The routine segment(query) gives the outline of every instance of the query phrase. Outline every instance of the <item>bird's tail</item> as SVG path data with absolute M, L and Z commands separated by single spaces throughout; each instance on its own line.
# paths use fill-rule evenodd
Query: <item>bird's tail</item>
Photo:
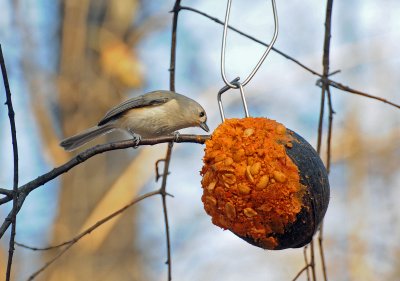
M 70 151 L 74 150 L 97 137 L 107 133 L 115 129 L 115 127 L 111 124 L 104 124 L 106 125 L 92 127 L 78 134 L 68 138 L 64 139 L 60 144 L 65 150 Z

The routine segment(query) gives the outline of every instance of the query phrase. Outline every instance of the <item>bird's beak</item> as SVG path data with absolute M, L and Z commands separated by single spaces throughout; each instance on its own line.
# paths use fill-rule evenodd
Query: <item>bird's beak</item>
M 199 125 L 201 128 L 207 132 L 209 132 L 209 128 L 205 122 L 201 122 Z

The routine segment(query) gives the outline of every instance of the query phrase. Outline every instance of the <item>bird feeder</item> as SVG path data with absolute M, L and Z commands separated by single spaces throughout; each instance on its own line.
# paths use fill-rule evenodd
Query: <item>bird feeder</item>
M 326 170 L 320 158 L 311 145 L 300 136 L 283 125 L 271 119 L 247 117 L 242 119 L 233 118 L 225 120 L 219 93 L 221 115 L 224 122 L 218 126 L 206 142 L 205 154 L 203 159 L 204 165 L 201 171 L 203 192 L 202 199 L 205 211 L 211 216 L 213 224 L 232 232 L 249 243 L 264 249 L 276 250 L 301 247 L 309 243 L 321 222 L 327 209 L 329 200 L 329 184 Z M 241 88 L 242 97 L 247 115 L 247 108 Z

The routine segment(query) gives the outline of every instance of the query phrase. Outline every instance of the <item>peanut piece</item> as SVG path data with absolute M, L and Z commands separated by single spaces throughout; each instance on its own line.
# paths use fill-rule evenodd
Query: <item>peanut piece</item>
M 259 174 L 261 167 L 261 163 L 259 162 L 255 162 L 257 163 L 254 163 L 251 167 L 250 171 L 252 175 L 255 175 Z
M 232 202 L 227 202 L 225 205 L 225 213 L 228 218 L 228 219 L 233 220 L 236 218 L 236 211 L 235 207 Z
M 213 191 L 216 185 L 216 181 L 211 182 L 207 187 L 208 192 L 209 191 Z
M 260 179 L 256 186 L 257 191 L 258 190 L 261 190 L 265 188 L 265 186 L 266 188 L 269 182 L 269 176 L 267 175 L 263 175 Z
M 287 142 L 286 145 L 286 147 L 290 148 L 294 147 L 293 146 L 292 142 Z
M 245 184 L 242 183 L 238 185 L 238 189 L 241 194 L 245 195 L 249 194 L 251 190 L 250 187 Z
M 245 208 L 243 211 L 245 215 L 246 216 L 250 218 L 256 216 L 257 214 L 257 213 L 254 209 L 250 208 Z
M 210 179 L 212 175 L 212 172 L 210 170 L 206 170 L 208 171 L 204 174 L 203 178 L 203 182 L 209 182 Z
M 248 166 L 246 168 L 246 173 L 245 173 L 247 178 L 250 182 L 254 183 L 254 179 L 250 171 L 250 168 L 252 167 Z
M 233 174 L 223 174 L 222 177 L 223 181 L 228 184 L 231 185 L 236 183 L 236 176 Z
M 206 204 L 210 205 L 211 206 L 215 206 L 217 205 L 217 201 L 216 198 L 215 198 L 211 196 L 207 196 L 206 199 Z
M 252 128 L 248 128 L 243 132 L 243 136 L 246 137 L 248 137 L 252 135 L 254 133 L 254 129 Z
M 282 183 L 286 181 L 287 179 L 286 175 L 279 171 L 274 171 L 273 174 L 274 179 L 278 182 Z

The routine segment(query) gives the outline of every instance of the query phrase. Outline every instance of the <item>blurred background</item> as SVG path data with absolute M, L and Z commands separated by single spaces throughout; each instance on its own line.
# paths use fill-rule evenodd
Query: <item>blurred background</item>
M 169 88 L 170 37 L 173 1 L 105 0 L 0 0 L 0 39 L 5 57 L 15 108 L 20 160 L 20 185 L 27 182 L 65 162 L 78 152 L 66 153 L 58 145 L 60 140 L 95 124 L 110 107 L 128 98 L 148 91 Z M 325 249 L 329 280 L 400 280 L 400 204 L 400 111 L 384 103 L 332 89 L 333 106 L 335 111 L 332 143 L 333 159 L 330 177 L 331 201 L 325 220 Z M 202 207 L 200 173 L 204 146 L 193 144 L 176 144 L 172 158 L 167 190 L 176 197 L 168 199 L 172 248 L 172 280 L 291 280 L 304 265 L 302 249 L 267 251 L 251 246 L 231 233 L 213 225 Z M 155 181 L 154 162 L 164 156 L 166 145 L 111 152 L 96 156 L 66 174 L 31 193 L 18 216 L 16 241 L 35 246 L 44 246 L 65 241 L 137 196 L 160 187 Z M 165 238 L 161 200 L 156 197 L 145 200 L 84 238 L 40 276 L 37 280 L 165 280 L 167 275 Z M 400 40 L 400 1 L 334 1 L 331 54 L 331 71 L 342 70 L 331 78 L 359 90 L 399 103 L 400 58 L 397 47 Z M 251 115 L 276 119 L 316 145 L 320 97 L 320 88 L 315 85 L 317 78 L 273 51 L 245 90 Z M 206 108 L 212 131 L 220 122 L 215 93 L 224 85 L 220 75 L 220 51 L 222 26 L 190 11 L 181 11 L 179 16 L 176 76 L 176 90 L 197 100 Z M 280 29 L 275 47 L 322 73 L 322 51 L 326 1 L 305 0 L 301 1 L 277 1 Z M 233 1 L 231 20 L 232 25 L 264 41 L 269 41 L 274 31 L 270 1 L 252 1 Z M 226 64 L 228 79 L 248 74 L 264 51 L 264 47 L 229 31 Z M 11 139 L 6 107 L 2 106 L 0 112 L 0 188 L 12 188 L 12 160 Z M 13 270 L 15 280 L 26 280 L 30 274 L 56 254 L 58 250 L 37 253 L 17 247 Z M 223 20 L 227 1 L 203 1 L 185 0 L 181 3 Z M 228 118 L 243 116 L 239 93 L 223 96 Z M 9 236 L 8 232 L 0 242 L 0 275 L 4 276 Z M 115 132 L 90 144 L 129 138 Z M 11 208 L 11 204 L 0 206 L 0 217 L 4 218 Z M 186 129 L 186 133 L 203 133 L 198 129 Z M 5 93 L 1 90 L 1 103 L 5 103 Z

